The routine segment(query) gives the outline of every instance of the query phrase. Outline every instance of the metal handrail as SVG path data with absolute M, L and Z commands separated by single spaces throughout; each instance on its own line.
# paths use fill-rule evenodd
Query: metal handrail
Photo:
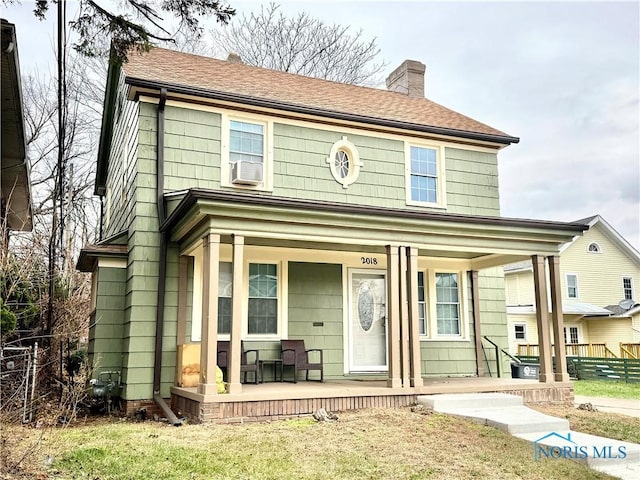
M 497 377 L 501 377 L 501 361 L 500 363 L 501 358 L 499 354 L 501 352 L 506 355 L 510 358 L 517 363 L 521 363 L 521 360 L 512 355 L 493 341 L 487 336 L 482 336 L 483 339 L 488 341 L 489 343 L 493 345 L 495 351 L 496 363 L 497 373 Z

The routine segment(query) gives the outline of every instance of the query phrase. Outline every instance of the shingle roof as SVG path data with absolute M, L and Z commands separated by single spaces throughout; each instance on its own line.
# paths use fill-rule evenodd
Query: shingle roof
M 223 92 L 245 98 L 266 100 L 285 105 L 305 107 L 325 112 L 334 112 L 362 117 L 365 122 L 369 119 L 383 119 L 388 121 L 503 137 L 503 143 L 518 142 L 517 138 L 511 137 L 503 132 L 465 116 L 427 99 L 411 98 L 404 94 L 378 89 L 345 84 L 298 75 L 159 48 L 154 48 L 146 54 L 131 54 L 127 63 L 123 65 L 126 81 L 139 80 L 161 84 L 189 87 L 205 92 Z

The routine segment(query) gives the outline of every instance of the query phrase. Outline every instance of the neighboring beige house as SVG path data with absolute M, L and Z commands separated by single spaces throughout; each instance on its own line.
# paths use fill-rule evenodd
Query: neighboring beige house
M 590 229 L 582 236 L 564 246 L 560 255 L 560 264 L 565 340 L 567 344 L 591 344 L 605 343 L 608 349 L 617 356 L 621 356 L 620 343 L 640 343 L 640 286 L 640 253 L 600 216 L 596 215 L 579 221 L 589 225 Z M 510 352 L 518 354 L 518 344 L 538 344 L 534 302 L 533 270 L 531 262 L 527 261 L 504 266 Z

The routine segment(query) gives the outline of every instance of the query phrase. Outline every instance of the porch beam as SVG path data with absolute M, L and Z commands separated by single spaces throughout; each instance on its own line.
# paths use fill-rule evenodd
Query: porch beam
M 409 375 L 410 379 L 410 385 L 413 387 L 423 387 L 423 380 L 421 374 L 421 354 L 419 324 L 419 313 L 418 304 L 419 300 L 418 291 L 418 248 L 406 247 L 407 261 L 407 282 L 409 323 L 409 327 L 408 331 L 409 335 L 410 371 Z
M 399 293 L 399 269 L 398 246 L 386 245 L 387 263 L 387 317 L 388 339 L 388 355 L 389 361 L 387 386 L 393 388 L 398 388 L 402 387 L 400 352 L 400 305 L 398 291 Z
M 399 285 L 400 317 L 400 344 L 401 370 L 402 388 L 410 388 L 410 348 L 409 319 L 408 288 L 407 248 L 402 246 L 398 248 L 399 272 Z
M 472 306 L 473 312 L 472 311 L 474 329 L 475 351 L 477 376 L 481 377 L 485 376 L 485 369 L 483 359 L 483 351 L 481 327 L 480 309 L 479 278 L 479 273 L 476 269 L 471 271 Z
M 217 395 L 216 377 L 217 352 L 218 294 L 218 283 L 220 248 L 220 235 L 210 233 L 203 237 L 203 269 L 202 318 L 200 369 L 200 382 L 198 388 L 199 393 L 206 395 Z
M 232 254 L 232 313 L 230 331 L 230 350 L 227 365 L 229 383 L 228 388 L 229 393 L 241 393 L 242 389 L 241 378 L 241 330 L 243 299 L 242 291 L 244 256 L 244 237 L 239 235 L 233 235 Z
M 552 318 L 554 339 L 555 371 L 555 380 L 561 382 L 569 382 L 569 377 L 567 369 L 566 352 L 564 340 L 564 328 L 560 274 L 560 257 L 556 255 L 547 257 L 549 268 Z
M 548 315 L 548 309 L 546 283 L 546 269 L 545 258 L 540 255 L 532 255 L 532 259 L 534 278 L 534 284 L 536 308 L 536 317 L 539 340 L 539 353 L 540 365 L 539 382 L 544 383 L 553 382 L 553 375 L 551 349 L 551 342 Z

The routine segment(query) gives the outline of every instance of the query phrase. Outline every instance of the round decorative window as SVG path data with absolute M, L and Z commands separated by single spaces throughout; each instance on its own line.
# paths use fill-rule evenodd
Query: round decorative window
M 333 144 L 330 155 L 325 161 L 329 164 L 332 175 L 336 181 L 346 188 L 351 184 L 355 182 L 359 174 L 360 169 L 363 165 L 359 158 L 357 150 L 354 144 L 348 141 L 346 136 L 343 136 L 342 139 Z

